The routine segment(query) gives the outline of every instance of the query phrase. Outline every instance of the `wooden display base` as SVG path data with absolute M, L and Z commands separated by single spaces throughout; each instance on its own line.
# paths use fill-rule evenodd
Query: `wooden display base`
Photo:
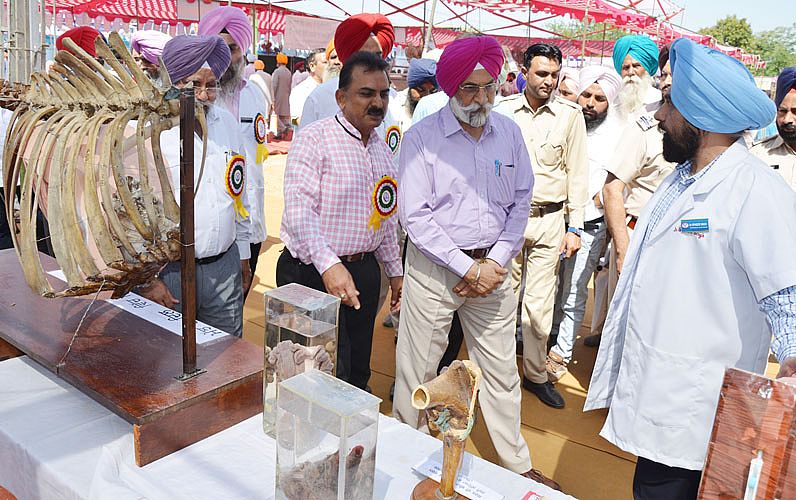
M 105 302 L 95 302 L 83 317 L 93 297 L 46 299 L 33 294 L 24 279 L 16 253 L 13 249 L 0 251 L 0 283 L 4 284 L 0 297 L 0 338 L 21 351 L 133 425 L 136 463 L 143 466 L 222 430 L 262 411 L 262 347 L 231 336 L 196 346 L 199 366 L 205 373 L 185 381 L 176 380 L 182 373 L 182 337 Z M 46 270 L 57 269 L 54 259 L 41 255 Z M 53 287 L 61 283 L 52 279 Z
M 452 497 L 445 497 L 439 492 L 440 484 L 436 481 L 427 477 L 419 483 L 414 489 L 412 493 L 412 500 L 470 500 L 469 498 L 455 492 Z

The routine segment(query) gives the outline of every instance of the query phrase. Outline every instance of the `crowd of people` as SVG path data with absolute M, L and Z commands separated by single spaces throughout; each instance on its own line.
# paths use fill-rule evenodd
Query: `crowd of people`
M 368 391 L 374 322 L 389 298 L 388 322 L 397 327 L 394 417 L 423 430 L 426 416 L 412 407 L 411 390 L 435 376 L 458 355 L 462 344 L 484 374 L 479 397 L 482 416 L 503 467 L 558 489 L 558 485 L 534 467 L 519 425 L 522 388 L 553 409 L 566 407 L 555 383 L 565 375 L 586 310 L 589 282 L 594 282 L 595 304 L 588 346 L 599 348 L 585 409 L 610 408 L 601 436 L 638 457 L 632 492 L 636 498 L 696 498 L 724 369 L 732 366 L 762 373 L 771 348 L 785 377 L 796 370 L 796 67 L 781 72 L 773 100 L 762 92 L 741 62 L 684 38 L 660 48 L 648 37 L 634 34 L 616 41 L 611 66 L 564 67 L 560 48 L 537 42 L 524 52 L 522 73 L 509 72 L 507 53 L 493 37 L 464 34 L 442 50 L 409 61 L 406 89 L 399 92 L 390 83 L 388 59 L 396 40 L 391 22 L 381 14 L 357 14 L 342 22 L 326 48 L 311 51 L 303 71 L 291 74 L 285 54 L 276 55 L 277 68 L 269 75 L 262 61 L 243 57 L 252 40 L 251 23 L 238 7 L 219 7 L 200 21 L 197 35 L 171 38 L 153 31 L 133 34 L 133 55 L 153 80 L 159 80 L 160 60 L 176 88 L 192 85 L 207 114 L 207 145 L 197 140 L 197 158 L 207 148 L 206 184 L 196 198 L 197 318 L 240 337 L 243 305 L 266 233 L 262 150 L 271 113 L 277 118 L 276 138 L 292 138 L 284 176 L 284 211 L 280 234 L 285 247 L 277 263 L 276 284 L 299 283 L 341 298 L 337 376 Z M 180 309 L 179 264 L 172 263 L 138 293 L 166 306 Z M 236 154 L 245 157 L 245 188 L 238 199 L 227 188 L 225 174 Z M 166 163 L 174 169 L 179 165 L 178 132 L 172 131 L 162 136 Z M 84 26 L 66 34 L 92 55 L 97 32 Z M 775 122 L 778 134 L 753 144 L 750 134 Z

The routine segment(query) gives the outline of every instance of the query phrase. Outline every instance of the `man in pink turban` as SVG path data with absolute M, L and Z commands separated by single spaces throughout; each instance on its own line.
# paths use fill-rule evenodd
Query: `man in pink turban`
M 252 224 L 251 245 L 251 274 L 244 274 L 244 286 L 247 294 L 251 282 L 245 280 L 255 272 L 261 246 L 266 237 L 264 210 L 264 181 L 262 169 L 267 154 L 266 143 L 267 124 L 264 117 L 269 116 L 267 105 L 267 98 L 257 85 L 244 78 L 245 62 L 244 53 L 251 47 L 253 38 L 251 21 L 240 8 L 230 6 L 216 7 L 200 20 L 198 28 L 199 35 L 218 35 L 223 38 L 230 50 L 231 56 L 230 66 L 220 80 L 219 104 L 227 109 L 239 123 L 239 130 L 244 148 L 247 168 L 247 188 L 252 205 L 250 219 Z
M 155 30 L 140 30 L 132 34 L 131 42 L 132 55 L 141 68 L 151 79 L 156 80 L 159 76 L 159 59 L 166 44 L 171 38 L 168 34 Z
M 440 86 L 450 98 L 449 104 L 411 127 L 406 133 L 399 160 L 398 213 L 408 236 L 402 305 L 396 353 L 395 417 L 413 427 L 425 427 L 425 416 L 412 407 L 412 389 L 434 377 L 446 346 L 454 312 L 458 313 L 470 358 L 482 369 L 483 377 L 479 399 L 483 417 L 502 466 L 552 487 L 558 486 L 532 467 L 528 447 L 520 431 L 520 379 L 514 359 L 516 346 L 514 341 L 517 304 L 507 267 L 521 248 L 533 183 L 532 165 L 520 129 L 509 117 L 491 112 L 504 55 L 499 44 L 491 37 L 473 37 L 456 40 L 443 51 L 435 73 Z

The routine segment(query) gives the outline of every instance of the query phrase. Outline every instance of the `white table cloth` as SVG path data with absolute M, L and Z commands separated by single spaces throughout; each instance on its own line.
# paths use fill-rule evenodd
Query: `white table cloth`
M 0 484 L 22 499 L 181 499 L 268 499 L 274 497 L 275 443 L 262 432 L 260 414 L 191 446 L 141 468 L 134 464 L 132 426 L 25 356 L 0 362 Z M 422 477 L 411 468 L 432 454 L 441 464 L 441 442 L 383 415 L 380 420 L 374 499 L 406 500 Z M 464 474 L 510 499 L 522 499 L 530 491 L 545 495 L 546 499 L 570 498 L 467 453 L 461 470 Z

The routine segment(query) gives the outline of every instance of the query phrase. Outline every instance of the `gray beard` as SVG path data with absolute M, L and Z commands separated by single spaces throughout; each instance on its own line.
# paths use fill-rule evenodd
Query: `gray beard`
M 339 76 L 341 68 L 337 66 L 327 65 L 322 78 L 322 82 L 324 83 L 334 78 Z
M 243 63 L 243 58 L 237 65 L 230 65 L 226 72 L 222 76 L 220 84 L 220 91 L 221 97 L 225 99 L 234 96 L 238 91 L 245 67 Z
M 493 106 L 493 104 L 488 101 L 482 106 L 474 102 L 467 106 L 463 106 L 459 103 L 457 98 L 454 97 L 449 100 L 451 109 L 456 118 L 461 122 L 465 123 L 474 128 L 480 128 L 484 126 Z

